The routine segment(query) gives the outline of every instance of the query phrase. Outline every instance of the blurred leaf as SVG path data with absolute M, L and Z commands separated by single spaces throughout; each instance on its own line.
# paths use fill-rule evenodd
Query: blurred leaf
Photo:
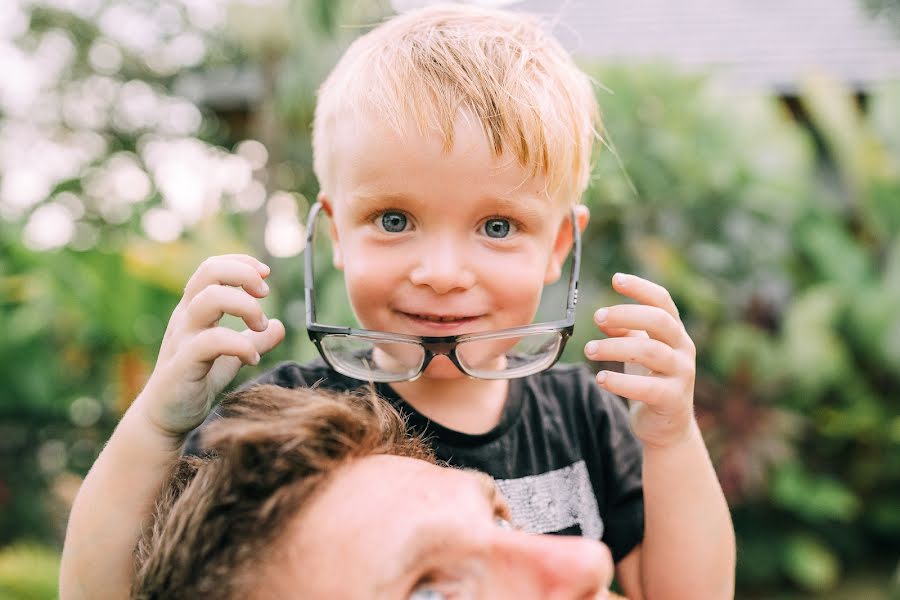
M 730 379 L 743 365 L 749 365 L 756 384 L 762 387 L 780 377 L 784 369 L 775 350 L 773 341 L 767 334 L 752 326 L 744 323 L 724 324 L 711 341 L 710 353 L 713 367 L 725 379 Z
M 888 438 L 891 443 L 896 445 L 900 445 L 900 416 L 896 416 L 890 421 L 888 429 Z
M 848 320 L 855 347 L 872 363 L 888 370 L 900 372 L 900 310 L 900 290 L 891 290 L 885 285 L 867 285 L 861 286 L 848 306 Z
M 892 159 L 885 141 L 876 134 L 869 121 L 864 118 L 852 91 L 838 83 L 835 79 L 820 75 L 807 79 L 801 87 L 802 91 L 801 97 L 815 127 L 822 135 L 828 146 L 829 156 L 833 159 L 847 192 L 844 197 L 852 219 L 857 219 L 865 228 L 865 233 L 881 240 L 889 240 L 900 221 L 896 200 L 898 167 L 896 159 Z
M 893 162 L 893 179 L 896 180 L 897 170 L 900 165 L 900 123 L 897 118 L 897 108 L 900 104 L 900 81 L 884 81 L 873 87 L 870 94 L 870 100 L 869 119 L 873 128 L 885 142 L 889 155 Z
M 872 275 L 870 260 L 863 249 L 837 221 L 819 220 L 805 224 L 798 233 L 798 241 L 816 268 L 822 279 L 838 283 L 850 289 L 868 280 Z
M 826 389 L 842 378 L 850 367 L 850 362 L 845 345 L 835 332 L 834 323 L 843 304 L 842 293 L 832 285 L 821 285 L 809 289 L 801 294 L 789 305 L 785 314 L 780 353 L 780 360 L 800 391 L 804 404 L 811 404 Z
M 896 297 L 900 297 L 900 235 L 886 248 L 885 255 L 884 266 L 882 274 L 882 284 L 885 290 Z
M 872 180 L 869 185 L 866 198 L 867 224 L 878 239 L 883 239 L 889 241 L 896 238 L 896 234 L 900 229 L 900 185 L 898 185 L 898 179 L 895 175 L 892 179 L 882 179 Z
M 898 503 L 896 498 L 890 499 L 886 498 L 875 502 L 871 506 L 867 506 L 867 520 L 875 530 L 880 532 L 888 539 L 897 540 L 900 536 L 900 511 L 897 510 Z
M 738 589 L 749 583 L 758 584 L 762 582 L 771 584 L 778 580 L 782 567 L 782 557 L 780 552 L 773 551 L 773 546 L 779 543 L 779 532 L 770 531 L 764 527 L 758 527 L 741 538 L 737 556 L 737 573 Z
M 865 189 L 866 183 L 873 177 L 889 175 L 890 169 L 889 162 L 878 141 L 871 131 L 868 123 L 864 121 L 851 91 L 839 83 L 836 79 L 820 73 L 806 78 L 801 85 L 801 98 L 815 125 L 827 141 L 831 155 L 836 159 L 838 167 L 853 191 L 857 193 Z
M 787 575 L 799 585 L 811 591 L 823 591 L 834 587 L 839 577 L 840 565 L 836 557 L 829 551 L 827 547 L 814 537 L 803 535 L 796 535 L 789 538 L 784 551 L 785 569 Z
M 815 476 L 806 472 L 796 463 L 787 463 L 776 470 L 772 486 L 772 498 L 782 506 L 812 521 L 831 520 L 848 521 L 856 517 L 860 509 L 860 502 L 847 487 L 838 481 L 826 476 Z

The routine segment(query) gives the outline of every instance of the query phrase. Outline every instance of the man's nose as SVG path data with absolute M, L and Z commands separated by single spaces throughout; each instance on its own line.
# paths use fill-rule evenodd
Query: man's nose
M 471 288 L 475 283 L 475 275 L 470 266 L 470 251 L 462 241 L 456 240 L 453 236 L 436 234 L 428 243 L 423 245 L 420 256 L 416 257 L 416 263 L 410 274 L 410 281 L 417 286 L 423 285 L 432 288 L 436 293 L 443 294 L 456 290 L 463 290 Z
M 521 597 L 553 600 L 594 600 L 602 591 L 607 590 L 612 581 L 614 568 L 610 552 L 602 543 L 580 537 L 530 534 L 522 532 L 510 532 L 505 542 L 498 549 L 498 557 L 510 569 L 508 574 L 521 582 L 530 581 L 529 589 Z

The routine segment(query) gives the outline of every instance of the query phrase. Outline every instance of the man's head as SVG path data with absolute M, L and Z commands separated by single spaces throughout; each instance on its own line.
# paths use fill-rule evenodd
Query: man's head
M 349 297 L 357 318 L 364 328 L 426 336 L 442 336 L 528 325 L 535 316 L 544 284 L 558 279 L 573 239 L 568 217 L 589 180 L 591 151 L 598 123 L 596 103 L 590 80 L 532 16 L 451 4 L 414 11 L 388 21 L 355 41 L 321 88 L 314 123 L 315 168 L 322 190 L 319 196 L 331 218 L 335 266 L 344 270 Z M 425 377 L 455 377 L 460 375 L 445 358 L 431 363 Z M 587 224 L 587 210 L 579 206 L 579 226 Z
M 173 481 L 160 500 L 154 522 L 138 546 L 134 598 L 201 598 L 216 599 L 295 598 L 402 599 L 445 598 L 591 598 L 608 585 L 612 567 L 608 551 L 601 544 L 584 539 L 531 535 L 509 528 L 507 510 L 488 476 L 438 466 L 423 441 L 406 433 L 402 419 L 388 404 L 374 398 L 260 386 L 234 396 L 226 405 L 230 417 L 211 425 L 204 439 L 211 456 L 182 458 Z

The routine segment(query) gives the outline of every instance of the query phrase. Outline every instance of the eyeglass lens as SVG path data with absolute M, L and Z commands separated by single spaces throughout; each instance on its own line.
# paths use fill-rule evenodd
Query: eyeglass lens
M 498 337 L 465 341 L 459 343 L 456 348 L 456 356 L 463 371 L 474 377 L 489 379 L 522 377 L 542 370 L 550 366 L 558 355 L 563 337 L 559 330 L 518 335 L 513 337 Z M 414 343 L 378 340 L 364 336 L 331 334 L 323 336 L 320 343 L 323 351 L 333 367 L 349 376 L 365 380 L 380 381 L 399 381 L 417 376 L 421 372 L 425 357 L 425 350 L 421 345 Z

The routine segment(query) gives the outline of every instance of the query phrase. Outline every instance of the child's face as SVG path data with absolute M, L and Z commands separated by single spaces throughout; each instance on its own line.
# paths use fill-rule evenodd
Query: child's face
M 333 179 L 336 183 L 333 197 L 321 196 L 331 214 L 335 266 L 343 270 L 351 303 L 361 325 L 368 329 L 425 336 L 443 336 L 500 329 L 528 324 L 534 318 L 544 284 L 556 280 L 572 242 L 567 206 L 546 196 L 543 179 L 530 177 L 512 157 L 493 158 L 481 129 L 459 118 L 451 152 L 443 153 L 437 136 L 423 137 L 413 133 L 402 138 L 383 125 L 346 123 L 338 127 L 334 138 Z M 436 357 L 423 376 L 444 378 L 463 376 L 446 357 Z

